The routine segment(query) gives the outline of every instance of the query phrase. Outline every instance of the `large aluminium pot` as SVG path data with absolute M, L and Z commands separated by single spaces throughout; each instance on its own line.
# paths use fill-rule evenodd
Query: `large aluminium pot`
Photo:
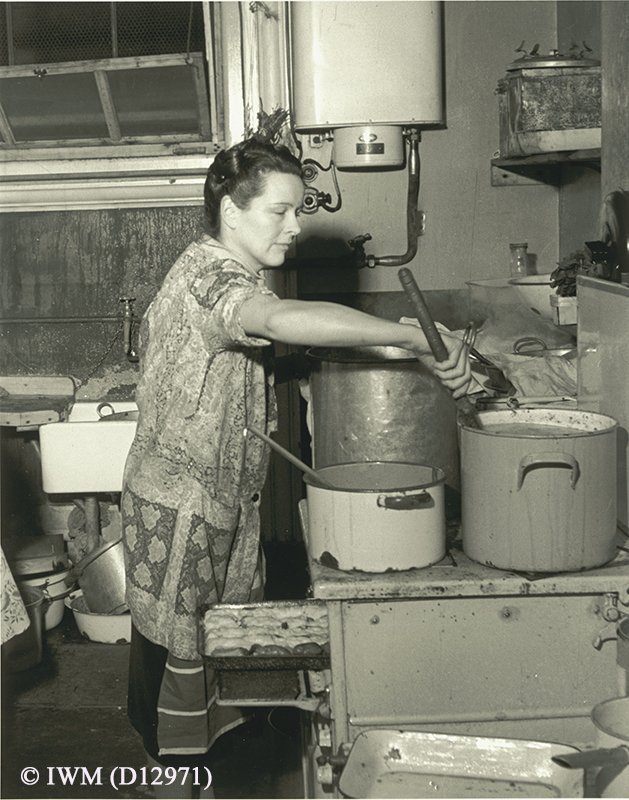
M 335 464 L 363 461 L 394 461 L 433 465 L 444 471 L 447 486 L 459 490 L 459 461 L 456 422 L 456 406 L 450 394 L 429 369 L 405 350 L 394 347 L 313 348 L 308 351 L 310 359 L 310 387 L 313 428 L 312 433 L 313 464 L 316 469 Z
M 126 580 L 122 538 L 113 541 L 105 543 L 85 556 L 76 566 L 76 571 L 86 604 L 90 612 L 108 614 L 120 614 L 128 611 L 125 595 L 126 591 Z
M 308 546 L 311 556 L 325 566 L 346 570 L 357 570 L 373 573 L 424 567 L 437 562 L 445 556 L 444 472 L 440 469 L 417 464 L 392 462 L 361 462 L 329 466 L 316 471 L 336 489 L 316 485 L 306 475 L 308 512 Z
M 462 538 L 464 551 L 472 560 L 501 569 L 540 572 L 565 572 L 593 568 L 609 562 L 615 556 L 616 516 L 616 450 L 617 422 L 609 416 L 588 412 L 564 409 L 517 409 L 481 413 L 481 429 L 461 425 L 462 511 Z

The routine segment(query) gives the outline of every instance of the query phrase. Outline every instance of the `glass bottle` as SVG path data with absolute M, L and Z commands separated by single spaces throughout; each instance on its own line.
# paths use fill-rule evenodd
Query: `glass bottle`
M 527 254 L 528 243 L 510 243 L 510 268 L 511 276 L 515 278 L 524 276 L 528 274 L 528 252 Z

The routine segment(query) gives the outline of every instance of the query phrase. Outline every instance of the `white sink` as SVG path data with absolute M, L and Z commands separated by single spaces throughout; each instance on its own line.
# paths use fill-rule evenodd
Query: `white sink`
M 94 401 L 76 401 L 72 407 L 66 421 L 52 423 L 40 426 L 39 431 L 41 455 L 43 490 L 48 493 L 77 494 L 94 494 L 104 492 L 121 492 L 126 459 L 135 434 L 137 423 L 136 419 L 104 419 L 99 416 L 99 406 L 103 415 L 137 411 L 137 405 L 130 401 L 113 401 L 106 404 Z

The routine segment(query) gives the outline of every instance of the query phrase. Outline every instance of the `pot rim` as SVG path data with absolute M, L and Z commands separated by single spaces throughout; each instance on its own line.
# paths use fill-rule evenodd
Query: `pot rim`
M 620 741 L 626 746 L 629 746 L 629 722 L 625 731 L 621 732 L 614 728 L 612 723 L 603 721 L 598 717 L 607 709 L 619 705 L 626 705 L 629 711 L 629 696 L 619 696 L 599 703 L 593 708 L 591 716 L 594 724 L 597 728 L 606 734 Z
M 20 586 L 19 588 L 23 603 L 26 609 L 43 605 L 46 601 L 46 593 L 38 587 L 34 586 Z
M 59 583 L 65 583 L 66 579 L 71 576 L 71 569 L 67 568 L 59 572 L 54 572 L 44 573 L 37 575 L 20 577 L 19 582 L 29 586 L 34 586 L 39 587 L 44 586 L 48 587 L 53 586 Z
M 76 565 L 76 569 L 78 573 L 83 572 L 87 566 L 93 562 L 97 558 L 108 550 L 122 542 L 122 537 L 110 542 L 107 542 L 98 548 L 89 553 L 80 560 Z
M 64 600 L 64 605 L 68 608 L 75 614 L 85 617 L 95 618 L 96 617 L 104 618 L 119 617 L 131 613 L 125 603 L 118 606 L 112 611 L 108 613 L 104 612 L 99 612 L 88 610 L 83 610 L 75 607 L 75 603 L 84 598 L 84 593 L 80 588 L 71 592 Z M 122 609 L 124 605 L 124 610 L 120 611 L 117 609 Z
M 418 361 L 412 352 L 396 346 L 370 345 L 359 346 L 344 348 L 311 347 L 306 350 L 306 355 L 314 361 L 362 365 L 375 364 L 383 366 L 389 363 L 411 362 Z
M 596 430 L 581 430 L 559 435 L 555 434 L 531 433 L 518 433 L 512 430 L 507 434 L 481 427 L 474 427 L 466 424 L 461 417 L 457 422 L 460 429 L 476 434 L 504 439 L 544 440 L 551 439 L 572 439 L 602 435 L 606 435 L 616 430 L 619 424 L 617 420 L 609 415 L 583 409 L 553 408 L 516 408 L 477 412 L 481 423 L 489 417 L 499 415 L 501 419 L 510 424 L 519 424 L 520 420 L 512 419 L 505 420 L 507 415 L 515 415 L 533 417 L 532 423 L 536 417 L 546 417 L 550 414 L 557 415 L 558 418 L 549 423 L 556 427 L 562 426 L 563 422 L 559 417 L 570 415 L 572 419 L 585 416 L 591 417 L 602 422 L 607 422 L 607 426 Z M 565 427 L 574 427 L 567 423 Z M 523 420 L 522 425 L 527 424 Z
M 308 475 L 304 475 L 304 481 L 309 487 L 325 491 L 364 494 L 403 493 L 438 487 L 446 481 L 445 471 L 439 467 L 416 462 L 398 461 L 355 461 L 329 465 L 316 469 L 315 472 L 324 474 L 327 470 L 333 470 L 339 467 L 346 467 L 372 465 L 387 465 L 420 467 L 432 470 L 433 476 L 432 481 L 417 483 L 403 487 L 379 488 L 330 487 L 318 486 Z

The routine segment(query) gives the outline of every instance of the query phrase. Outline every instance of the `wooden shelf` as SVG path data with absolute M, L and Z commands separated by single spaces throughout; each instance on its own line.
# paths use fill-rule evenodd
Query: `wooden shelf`
M 559 185 L 561 177 L 561 168 L 566 165 L 576 165 L 586 167 L 600 171 L 600 163 L 601 153 L 600 148 L 537 154 L 528 156 L 507 158 L 495 158 L 491 160 L 491 186 L 535 185 L 544 184 Z
M 42 424 L 59 421 L 65 418 L 74 397 L 74 384 L 71 378 L 60 376 L 27 376 L 0 376 L 0 425 L 18 428 L 35 428 Z

